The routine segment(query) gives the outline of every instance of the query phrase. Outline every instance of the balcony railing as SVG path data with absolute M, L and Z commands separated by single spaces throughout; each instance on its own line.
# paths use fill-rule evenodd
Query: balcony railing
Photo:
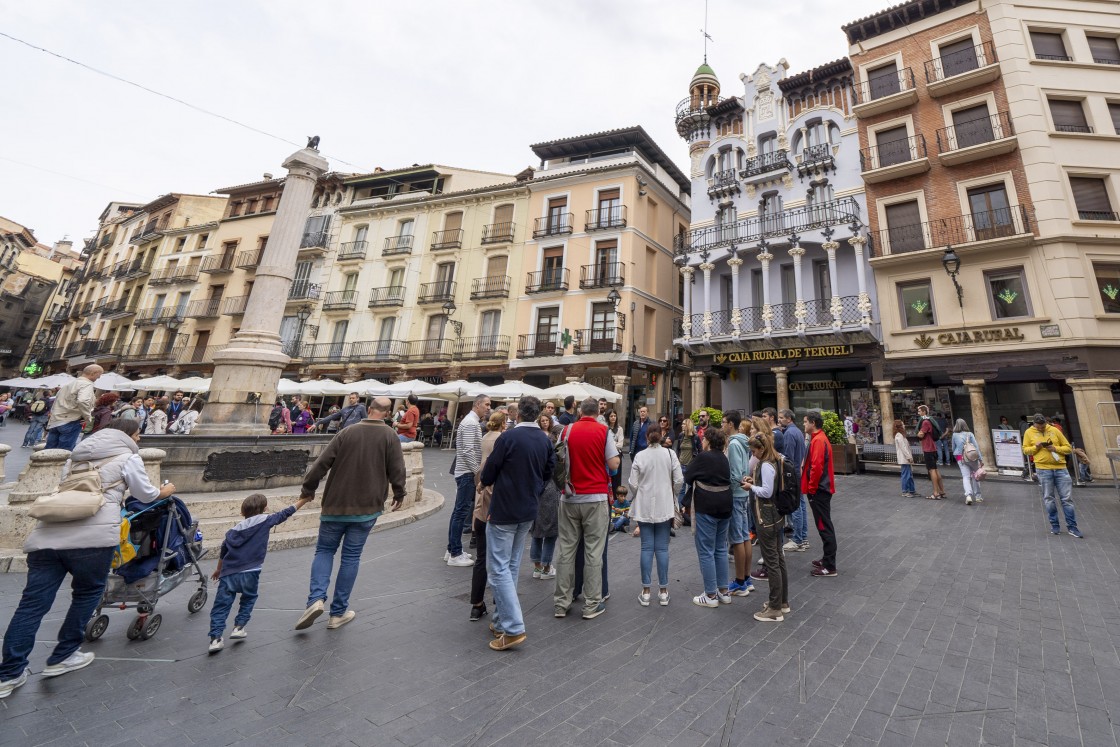
M 153 223 L 148 225 L 139 232 L 133 235 L 130 242 L 135 244 L 145 242 L 153 239 L 159 236 L 160 230 L 157 224 Z
M 442 303 L 453 299 L 455 294 L 456 284 L 454 281 L 435 281 L 437 282 L 424 283 L 420 285 L 418 299 L 418 303 L 426 304 L 429 303 Z
M 873 250 L 877 255 L 899 254 L 941 247 L 1027 234 L 1032 232 L 1029 216 L 1025 206 L 1016 205 L 1005 208 L 957 216 L 911 225 L 886 228 L 871 234 Z
M 488 244 L 508 242 L 513 242 L 515 224 L 512 222 L 500 222 L 484 226 L 481 244 Z
M 774 152 L 762 154 L 746 161 L 745 166 L 740 172 L 740 177 L 744 179 L 755 176 L 776 171 L 792 169 L 786 150 L 779 150 Z
M 358 295 L 358 290 L 340 290 L 326 293 L 323 298 L 323 311 L 356 310 Z
M 707 109 L 725 100 L 722 98 L 711 98 L 705 99 L 699 96 L 691 96 L 678 103 L 675 114 L 675 123 L 679 123 L 683 120 L 687 118 L 699 116 L 706 116 Z
M 343 342 L 330 342 L 326 343 L 315 343 L 311 344 L 305 343 L 302 347 L 300 357 L 309 362 L 319 362 L 344 363 L 348 361 L 351 344 Z
M 925 140 L 922 133 L 902 140 L 897 140 L 861 149 L 860 154 L 861 171 L 866 172 L 916 160 L 927 157 Z
M 404 353 L 404 342 L 397 340 L 377 340 L 351 343 L 349 355 L 350 360 L 357 362 L 396 363 L 400 361 Z
M 250 269 L 254 270 L 259 266 L 263 253 L 263 249 L 258 250 L 251 250 L 243 251 L 238 253 L 235 262 L 236 267 L 243 269 Z
M 325 249 L 328 247 L 330 236 L 329 232 L 323 231 L 307 232 L 302 235 L 300 243 L 300 249 L 305 249 L 316 248 Z
M 189 302 L 186 311 L 186 317 L 196 319 L 209 319 L 218 317 L 221 305 L 221 299 L 200 299 Z
M 133 321 L 133 325 L 137 327 L 156 326 L 165 324 L 170 321 L 182 322 L 185 314 L 185 309 L 180 310 L 175 307 L 147 308 L 138 311 Z
M 1094 131 L 1091 126 L 1087 124 L 1055 124 L 1055 130 L 1058 132 L 1073 133 L 1090 134 Z
M 433 232 L 432 242 L 430 247 L 432 251 L 448 250 L 461 248 L 464 233 L 462 229 L 448 229 L 450 230 L 437 231 Z
M 926 83 L 934 83 L 984 67 L 997 62 L 994 44 L 989 41 L 976 46 L 938 57 L 924 63 Z
M 337 258 L 339 262 L 346 261 L 365 260 L 368 246 L 368 241 L 360 241 L 346 242 L 341 244 Z
M 799 175 L 804 175 L 818 169 L 835 169 L 835 159 L 830 143 L 819 143 L 803 149 L 801 161 L 798 165 Z
M 964 122 L 938 130 L 936 136 L 939 154 L 1011 137 L 1015 134 L 1008 112 L 998 112 L 990 116 Z
M 244 315 L 249 297 L 249 295 L 244 296 L 228 297 L 224 299 L 222 306 L 221 313 L 225 315 L 233 316 Z
M 741 191 L 740 182 L 736 168 L 732 168 L 714 173 L 708 184 L 708 193 L 710 197 L 725 195 Z
M 148 285 L 165 285 L 197 282 L 199 275 L 199 268 L 196 266 L 184 268 L 168 268 L 152 273 L 148 281 Z
M 182 364 L 212 364 L 214 361 L 214 354 L 225 347 L 224 345 L 211 345 L 209 346 L 198 346 L 186 348 L 181 358 L 178 362 Z
M 526 293 L 539 293 L 559 291 L 567 291 L 569 286 L 569 270 L 565 268 L 555 268 L 534 272 L 527 273 Z
M 915 86 L 915 81 L 911 68 L 905 68 L 897 72 L 883 75 L 874 76 L 865 82 L 853 84 L 852 88 L 856 106 L 903 92 L 914 90 Z
M 585 231 L 619 229 L 627 226 L 627 208 L 622 204 L 587 210 L 585 220 Z
M 98 243 L 98 247 L 102 248 L 109 245 L 113 243 L 114 237 L 113 233 L 107 233 L 101 237 Z
M 807 299 L 805 303 L 807 312 L 805 321 L 806 331 L 821 330 L 831 334 L 833 319 L 831 311 L 831 299 Z M 797 329 L 796 303 L 771 304 L 771 330 L 785 335 Z M 739 335 L 744 336 L 760 336 L 766 328 L 762 306 L 740 308 Z M 844 326 L 861 324 L 862 314 L 858 307 L 859 296 L 841 296 L 840 324 Z M 712 312 L 710 333 L 713 338 L 732 335 L 731 313 L 729 309 Z M 704 313 L 691 315 L 691 337 L 701 337 L 708 331 L 704 326 Z M 680 317 L 674 321 L 674 338 L 683 338 L 683 329 Z
M 708 227 L 677 235 L 674 240 L 676 254 L 684 254 L 736 244 L 756 242 L 763 238 L 786 235 L 797 232 L 813 230 L 852 222 L 860 216 L 858 203 L 851 196 L 835 200 L 785 211 L 769 216 L 745 218 L 728 225 Z
M 445 362 L 452 359 L 454 353 L 455 341 L 449 338 L 433 338 L 409 341 L 404 345 L 403 361 L 409 363 Z
M 1074 60 L 1071 56 L 1064 54 L 1051 54 L 1034 52 L 1035 59 L 1041 60 L 1056 61 L 1071 62 Z
M 508 298 L 510 292 L 511 280 L 510 276 L 490 276 L 486 277 L 476 278 L 472 281 L 472 287 L 470 295 L 470 300 L 478 300 L 492 298 Z
M 561 341 L 559 332 L 524 334 L 519 336 L 518 349 L 518 358 L 527 358 L 563 355 L 564 347 Z
M 509 354 L 510 342 L 510 336 L 490 335 L 463 339 L 459 340 L 455 355 L 458 360 L 465 360 L 507 359 Z
M 321 285 L 316 283 L 311 283 L 307 281 L 295 281 L 290 287 L 287 300 L 290 302 L 297 301 L 317 301 L 321 295 Z
M 572 233 L 573 213 L 561 213 L 538 218 L 535 220 L 535 228 L 533 234 L 533 238 L 541 238 Z
M 574 353 L 579 354 L 610 353 L 622 353 L 622 330 L 612 327 L 579 330 L 575 335 Z
M 232 254 L 230 255 L 207 257 L 203 262 L 201 266 L 201 272 L 211 274 L 225 274 L 232 273 L 234 269 L 234 258 Z
M 615 263 L 602 263 L 581 266 L 580 277 L 580 288 L 585 289 L 613 287 L 625 285 L 624 263 L 613 262 Z
M 1111 221 L 1120 221 L 1120 213 L 1104 211 L 1090 211 L 1078 210 L 1079 219 L 1084 220 Z
M 390 286 L 372 289 L 368 305 L 369 308 L 400 306 L 404 306 L 404 298 L 405 290 L 404 286 Z
M 162 364 L 171 364 L 179 361 L 186 349 L 185 344 L 179 343 L 169 348 L 162 346 L 158 347 L 138 345 L 128 346 L 122 349 L 120 356 L 122 362 L 129 363 Z
M 94 357 L 108 353 L 110 348 L 110 341 L 98 339 L 94 340 L 75 340 L 65 347 L 63 354 L 63 358 L 82 357 Z
M 149 275 L 152 262 L 142 258 L 138 258 L 124 264 L 125 264 L 119 277 L 124 280 L 143 277 Z
M 384 256 L 410 254 L 412 250 L 414 237 L 410 234 L 403 234 L 386 238 L 382 254 Z
M 102 319 L 112 319 L 121 318 L 135 313 L 139 304 L 138 296 L 131 299 L 121 299 L 115 302 L 107 304 L 101 308 L 100 312 Z

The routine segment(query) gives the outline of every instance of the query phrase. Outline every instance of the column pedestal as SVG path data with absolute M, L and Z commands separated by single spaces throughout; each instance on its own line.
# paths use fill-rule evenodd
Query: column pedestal
M 777 408 L 779 411 L 785 409 L 790 409 L 788 381 L 788 367 L 776 367 L 771 369 L 776 378 Z
M 972 431 L 976 438 L 985 465 L 991 469 L 995 469 L 994 453 L 984 391 L 985 380 L 966 379 L 961 381 L 968 389 L 970 399 L 972 419 Z
M 1082 441 L 1079 445 L 1085 450 L 1091 462 L 1091 468 L 1098 479 L 1111 475 L 1108 465 L 1106 451 L 1111 449 L 1114 453 L 1118 449 L 1117 438 L 1120 434 L 1120 420 L 1117 416 L 1115 407 L 1107 405 L 1098 408 L 1098 403 L 1111 403 L 1115 399 L 1110 387 L 1116 383 L 1116 379 L 1096 378 L 1094 379 L 1067 379 L 1066 382 L 1072 389 Z
M 891 394 L 891 390 L 893 385 L 891 381 L 873 381 L 872 383 L 878 392 L 880 409 L 880 418 L 882 434 L 882 444 L 887 445 L 893 444 L 893 423 L 895 419 Z

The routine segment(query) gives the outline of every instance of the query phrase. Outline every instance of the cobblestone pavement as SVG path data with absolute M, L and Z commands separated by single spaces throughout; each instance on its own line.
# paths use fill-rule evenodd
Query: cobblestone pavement
M 248 640 L 208 657 L 206 611 L 190 617 L 184 587 L 160 602 L 164 626 L 150 642 L 128 642 L 124 636 L 131 614 L 112 610 L 109 631 L 88 647 L 99 659 L 86 670 L 52 680 L 36 677 L 0 705 L 0 742 L 7 744 L 69 744 L 473 745 L 575 744 L 580 745 L 1105 745 L 1117 742 L 1112 717 L 1120 715 L 1120 585 L 1118 581 L 1120 506 L 1111 490 L 1081 490 L 1076 495 L 1084 540 L 1049 534 L 1034 486 L 1021 483 L 989 484 L 982 506 L 898 498 L 896 477 L 842 477 L 834 512 L 840 540 L 840 577 L 814 580 L 807 575 L 814 552 L 790 554 L 792 615 L 781 625 L 758 623 L 750 617 L 763 603 L 757 594 L 711 611 L 689 603 L 700 587 L 696 556 L 686 529 L 671 543 L 672 603 L 667 608 L 638 606 L 638 540 L 615 534 L 610 541 L 611 598 L 608 613 L 593 621 L 552 618 L 551 582 L 520 579 L 529 638 L 520 651 L 490 652 L 486 624 L 468 622 L 469 569 L 449 568 L 441 562 L 450 506 L 424 521 L 371 536 L 352 603 L 358 618 L 340 631 L 327 631 L 322 620 L 304 634 L 291 629 L 305 603 L 311 548 L 274 553 L 268 559 Z M 428 453 L 428 486 L 453 496 L 447 453 Z M 31 665 L 40 671 L 67 600 L 61 597 L 43 629 Z M 7 621 L 17 600 L 23 576 L 0 576 L 0 620 Z

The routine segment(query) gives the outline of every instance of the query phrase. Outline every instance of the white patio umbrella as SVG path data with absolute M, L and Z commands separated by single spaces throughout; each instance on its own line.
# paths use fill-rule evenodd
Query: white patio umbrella
M 139 379 L 133 382 L 136 390 L 141 391 L 168 391 L 172 392 L 178 390 L 180 386 L 180 380 L 166 375 L 160 375 L 141 379 Z
M 385 383 L 375 379 L 368 379 L 355 382 L 348 384 L 349 391 L 358 392 L 360 396 L 367 396 L 370 391 L 374 389 L 379 389 L 387 387 Z
M 429 383 L 414 379 L 409 381 L 401 382 L 371 388 L 366 392 L 373 396 L 386 396 L 394 398 L 401 398 L 413 393 L 421 398 L 434 399 L 442 398 L 430 396 L 436 387 Z
M 455 380 L 442 384 L 436 385 L 433 391 L 429 393 L 429 396 L 436 396 L 456 402 L 465 397 L 473 397 L 482 392 L 487 386 L 479 382 L 472 382 L 464 380 Z
M 543 400 L 562 400 L 568 396 L 573 396 L 577 403 L 588 398 L 597 399 L 601 398 L 613 403 L 622 398 L 618 393 L 582 382 L 573 383 L 566 383 L 545 389 L 539 396 Z
M 304 385 L 308 382 L 300 382 L 289 379 L 279 379 L 277 387 L 277 396 L 287 396 L 306 393 Z
M 193 377 L 188 377 L 179 381 L 177 389 L 191 393 L 199 393 L 208 391 L 211 383 L 211 378 Z
M 331 380 L 320 380 L 315 382 L 318 386 L 320 395 L 330 397 L 345 396 L 355 391 L 362 391 L 355 388 L 353 384 L 348 384 Z
M 52 389 L 62 386 L 76 378 L 68 373 L 63 372 L 33 380 L 32 388 L 41 389 Z
M 19 387 L 19 388 L 32 387 L 34 386 L 34 380 L 22 377 L 16 377 L 16 378 L 0 381 L 0 386 Z
M 135 391 L 139 390 L 137 382 L 114 372 L 107 372 L 94 381 L 94 385 L 96 389 L 106 391 Z
M 525 395 L 539 396 L 543 390 L 520 381 L 510 381 L 502 384 L 484 388 L 480 393 L 488 395 L 493 399 L 505 401 L 516 400 Z

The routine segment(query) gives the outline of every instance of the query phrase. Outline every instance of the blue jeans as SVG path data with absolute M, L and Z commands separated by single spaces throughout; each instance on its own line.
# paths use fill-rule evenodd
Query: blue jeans
M 310 591 L 307 603 L 308 607 L 317 601 L 326 601 L 335 554 L 341 544 L 342 549 L 340 563 L 335 582 L 335 588 L 330 607 L 330 616 L 342 616 L 348 608 L 349 597 L 357 577 L 360 559 L 367 538 L 376 523 L 374 519 L 366 522 L 351 522 L 321 521 L 316 549 L 311 569 Z
M 245 627 L 249 622 L 258 594 L 260 570 L 237 573 L 221 577 L 211 612 L 209 638 L 217 638 L 223 635 L 227 619 L 237 594 L 241 595 L 238 611 L 234 623 L 236 627 Z
M 466 473 L 455 478 L 456 486 L 456 497 L 450 520 L 447 550 L 453 558 L 463 553 L 462 540 L 463 529 L 469 521 L 474 504 L 475 494 L 475 481 L 473 473 Z
M 1067 469 L 1037 469 L 1036 471 L 1043 494 L 1043 503 L 1053 530 L 1060 531 L 1060 526 L 1055 498 L 1055 492 L 1060 501 L 1065 519 L 1067 530 L 1077 528 L 1074 506 L 1072 500 L 1072 479 Z
M 492 618 L 494 628 L 509 635 L 519 635 L 526 632 L 517 592 L 518 575 L 526 538 L 532 525 L 532 521 L 509 524 L 496 524 L 492 521 L 487 523 L 487 550 L 488 574 L 494 597 L 495 609 Z
M 546 566 L 550 565 L 553 559 L 557 537 L 536 538 L 531 538 L 530 547 L 530 558 L 532 562 Z
M 939 462 L 946 465 L 952 461 L 952 451 L 949 442 L 942 440 L 938 440 L 936 443 Z
M 716 518 L 708 514 L 694 513 L 693 520 L 695 533 L 694 540 L 706 593 L 714 594 L 719 590 L 726 591 L 728 587 L 728 533 L 732 518 Z
M 77 420 L 57 426 L 48 430 L 45 449 L 64 449 L 72 452 L 77 443 L 82 430 L 81 421 Z
M 800 544 L 807 542 L 808 518 L 808 504 L 806 495 L 801 494 L 799 507 L 790 517 L 793 528 L 792 540 Z
M 84 638 L 85 626 L 100 603 L 116 547 L 60 550 L 43 549 L 30 552 L 27 556 L 28 576 L 19 604 L 7 628 L 3 642 L 3 660 L 0 666 L 0 680 L 12 680 L 24 673 L 41 623 L 53 604 L 58 590 L 67 574 L 71 574 L 71 603 L 58 633 L 56 646 L 47 660 L 47 665 L 60 663 L 78 650 Z
M 651 587 L 652 573 L 652 562 L 655 556 L 657 561 L 657 572 L 660 588 L 667 589 L 669 582 L 669 539 L 672 520 L 657 523 L 639 522 L 641 546 L 640 557 L 640 569 L 643 588 Z
M 408 443 L 416 441 L 414 438 L 403 435 L 398 433 L 399 441 L 402 443 Z
M 902 492 L 911 494 L 916 492 L 916 486 L 913 478 L 912 465 L 908 464 L 900 464 L 901 488 Z
M 30 422 L 28 429 L 25 434 L 22 445 L 26 447 L 32 447 L 42 438 L 43 432 L 45 426 L 46 420 L 35 417 L 33 417 Z

